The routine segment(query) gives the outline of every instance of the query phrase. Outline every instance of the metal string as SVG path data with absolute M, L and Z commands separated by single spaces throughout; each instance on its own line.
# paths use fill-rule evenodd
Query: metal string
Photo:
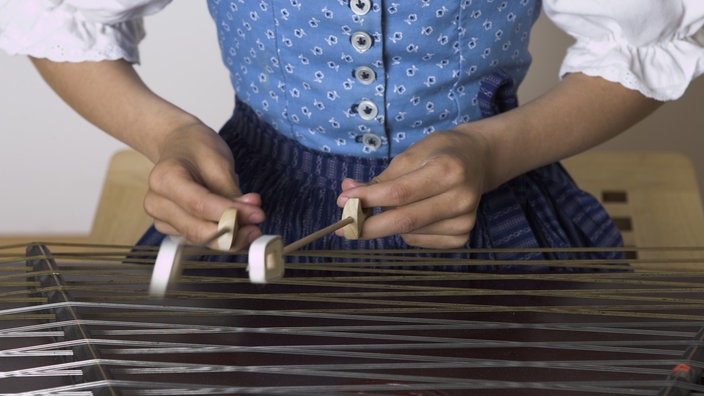
M 57 270 L 33 271 L 22 265 L 0 266 L 0 325 L 21 318 L 42 318 L 56 321 L 1 329 L 0 339 L 60 337 L 67 326 L 97 328 L 83 338 L 0 350 L 0 357 L 54 355 L 71 355 L 76 346 L 108 346 L 113 355 L 240 352 L 361 359 L 368 359 L 372 362 L 335 365 L 293 364 L 252 366 L 208 365 L 99 358 L 0 372 L 0 378 L 27 376 L 76 376 L 95 364 L 129 374 L 208 372 L 242 372 L 406 382 L 418 390 L 481 389 L 535 389 L 591 392 L 599 394 L 656 394 L 644 388 L 662 386 L 664 381 L 593 381 L 587 382 L 474 380 L 433 375 L 406 375 L 393 370 L 435 368 L 536 368 L 653 374 L 665 379 L 667 371 L 654 367 L 679 364 L 682 349 L 702 345 L 692 338 L 696 332 L 678 329 L 704 327 L 702 290 L 702 273 L 677 274 L 661 272 L 588 274 L 543 274 L 509 275 L 420 271 L 410 269 L 364 268 L 358 263 L 325 264 L 331 276 L 319 277 L 284 278 L 280 286 L 312 286 L 333 291 L 310 293 L 226 293 L 177 290 L 171 295 L 177 299 L 283 300 L 330 304 L 330 308 L 278 310 L 208 308 L 146 304 L 136 290 L 145 289 L 148 281 L 143 266 L 121 262 L 131 251 L 116 249 L 93 256 L 79 252 L 45 254 L 49 259 L 78 260 L 60 268 L 65 277 L 87 275 L 91 279 L 43 285 L 27 278 L 52 277 Z M 383 383 L 320 386 L 242 387 L 181 384 L 106 379 L 42 390 L 48 392 L 80 392 L 90 389 L 120 387 L 135 389 L 135 394 L 250 393 L 281 393 L 304 394 L 308 392 L 381 391 L 394 389 L 393 384 Z M 531 348 L 585 351 L 601 351 L 658 356 L 662 359 L 648 359 L 646 366 L 639 359 L 544 361 L 504 360 L 422 355 L 421 350 L 438 348 L 452 350 L 476 348 Z M 165 341 L 114 340 L 107 336 L 199 334 L 273 334 L 361 340 L 359 344 L 340 343 L 246 346 L 204 342 L 188 343 Z M 642 318 L 648 320 L 605 323 L 507 323 L 406 316 L 426 312 L 526 312 Z M 584 334 L 633 334 L 630 340 L 506 341 L 438 336 L 437 331 L 474 329 L 499 330 L 505 328 L 578 332 Z M 197 317 L 280 317 L 354 321 L 356 325 L 253 327 L 195 325 L 182 323 L 137 322 L 129 319 Z M 498 280 L 587 283 L 588 289 L 510 290 L 412 284 L 415 280 L 432 282 Z M 471 298 L 486 296 L 577 298 L 594 304 L 550 306 L 512 306 L 471 304 Z M 57 321 L 54 311 L 100 309 L 102 320 L 80 317 Z M 78 293 L 84 300 L 51 302 L 45 297 L 27 297 L 26 286 L 43 295 L 54 293 Z M 365 252 L 374 260 L 382 256 L 385 265 L 408 266 L 418 262 L 415 258 L 390 258 L 394 254 L 385 251 L 380 256 Z M 186 276 L 184 284 L 212 283 L 213 277 Z M 422 301 L 425 296 L 457 297 L 455 302 Z M 321 270 L 321 266 L 302 264 L 293 268 Z M 696 392 L 704 392 L 702 385 L 682 385 Z M 223 283 L 247 283 L 244 279 L 226 278 Z M 6 256 L 1 262 L 17 263 L 17 256 Z M 195 267 L 207 268 L 211 264 L 191 263 Z M 222 263 L 214 266 L 231 267 L 236 264 Z M 347 308 L 345 303 L 365 306 Z M 350 276 L 356 268 L 360 276 Z M 701 368 L 702 362 L 689 362 Z M 615 304 L 603 304 L 607 299 Z

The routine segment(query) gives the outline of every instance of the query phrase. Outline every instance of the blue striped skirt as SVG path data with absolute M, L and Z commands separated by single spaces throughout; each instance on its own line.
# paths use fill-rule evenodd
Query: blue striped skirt
M 445 269 L 507 272 L 584 271 L 580 269 L 559 267 L 558 261 L 578 259 L 619 259 L 621 254 L 607 251 L 549 252 L 531 250 L 536 248 L 617 247 L 623 245 L 620 233 L 601 205 L 594 197 L 578 188 L 563 167 L 558 162 L 524 174 L 483 195 L 477 214 L 477 220 L 466 247 L 477 253 L 462 252 L 435 254 L 454 259 L 477 258 L 485 260 L 555 260 L 555 265 L 504 265 L 454 266 Z M 338 221 L 342 213 L 335 203 L 341 191 L 340 182 L 345 177 L 367 182 L 388 167 L 389 160 L 342 156 L 311 150 L 282 135 L 260 120 L 248 105 L 238 101 L 233 115 L 219 133 L 233 151 L 242 192 L 258 192 L 262 197 L 262 206 L 268 218 L 261 226 L 263 234 L 281 235 L 286 244 Z M 330 234 L 304 248 L 319 250 L 392 249 L 409 249 L 400 236 L 361 241 L 349 240 Z M 158 245 L 164 236 L 152 227 L 140 241 L 140 245 Z M 222 255 L 200 259 L 223 260 Z M 512 249 L 503 252 L 486 249 Z M 295 261 L 303 258 L 288 258 Z

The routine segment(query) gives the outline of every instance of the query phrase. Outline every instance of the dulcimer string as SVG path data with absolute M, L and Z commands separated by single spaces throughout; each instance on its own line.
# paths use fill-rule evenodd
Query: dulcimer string
M 454 265 L 537 265 L 600 269 L 614 269 L 613 264 L 631 264 L 645 262 L 702 262 L 702 258 L 693 257 L 657 259 L 607 259 L 554 261 L 550 260 L 506 260 L 448 259 L 433 257 L 417 257 L 407 250 L 362 250 L 351 252 L 329 251 L 297 251 L 292 254 L 331 258 L 330 262 L 314 263 L 291 263 L 286 265 L 293 269 L 316 271 L 317 276 L 284 278 L 280 284 L 324 287 L 344 287 L 350 290 L 343 292 L 320 292 L 297 295 L 289 293 L 260 293 L 252 295 L 246 293 L 175 290 L 173 294 L 182 298 L 300 300 L 332 303 L 347 302 L 365 303 L 365 312 L 383 312 L 386 304 L 392 298 L 397 311 L 414 312 L 449 310 L 471 312 L 488 312 L 506 310 L 529 312 L 574 312 L 603 316 L 622 316 L 685 320 L 694 319 L 692 315 L 669 312 L 685 306 L 695 309 L 704 309 L 704 284 L 690 278 L 704 275 L 704 267 L 701 272 L 642 271 L 579 273 L 494 273 L 415 270 L 414 266 L 426 267 Z M 70 244 L 53 244 L 59 247 L 75 250 L 50 253 L 48 258 L 59 258 L 72 261 L 90 261 L 80 266 L 80 271 L 94 270 L 103 276 L 89 284 L 69 285 L 68 287 L 85 290 L 104 290 L 106 286 L 119 287 L 122 282 L 149 282 L 142 274 L 131 274 L 125 269 L 138 268 L 155 256 L 158 248 L 108 245 Z M 536 306 L 515 307 L 487 306 L 464 303 L 441 304 L 401 299 L 433 294 L 468 298 L 491 295 L 576 298 L 595 301 L 593 306 L 540 307 Z M 579 287 L 544 290 L 501 290 L 482 288 L 479 283 L 470 288 L 449 286 L 436 283 L 444 280 L 463 281 L 512 280 L 568 281 L 572 285 L 589 284 L 590 288 Z M 222 283 L 248 283 L 246 278 L 185 274 L 180 281 L 185 284 Z M 184 260 L 185 268 L 200 269 L 236 268 L 245 269 L 246 262 L 203 262 L 195 260 Z M 702 248 L 615 248 L 608 251 L 637 251 L 688 253 L 701 257 Z M 459 252 L 474 253 L 525 251 L 516 249 L 477 249 L 465 250 L 420 251 L 435 253 Z M 202 248 L 192 253 L 199 254 L 237 256 L 247 252 L 226 253 Z M 429 286 L 400 283 L 413 279 L 436 282 Z M 552 251 L 604 251 L 604 249 L 548 249 Z M 0 262 L 18 259 L 15 255 L 0 256 Z M 72 264 L 62 266 L 62 271 L 71 273 Z M 597 303 L 605 299 L 612 301 L 607 307 Z M 136 250 L 141 258 L 127 260 Z M 332 259 L 351 259 L 340 263 Z M 677 297 L 666 296 L 677 292 Z M 633 290 L 629 285 L 639 286 Z M 617 288 L 605 286 L 621 285 Z M 135 294 L 134 299 L 143 298 Z
M 189 299 L 233 301 L 238 308 L 205 308 L 144 302 L 149 279 L 145 264 L 153 263 L 158 247 L 69 244 L 48 244 L 55 248 L 30 257 L 34 260 L 61 260 L 60 268 L 29 268 L 21 262 L 30 258 L 0 246 L 0 280 L 0 302 L 24 302 L 28 304 L 0 312 L 0 323 L 13 319 L 47 319 L 51 322 L 0 328 L 0 337 L 33 337 L 58 335 L 57 326 L 75 325 L 97 327 L 88 340 L 71 340 L 0 350 L 0 357 L 65 353 L 87 342 L 124 355 L 118 371 L 146 373 L 168 371 L 270 373 L 404 382 L 411 381 L 416 389 L 527 389 L 566 390 L 596 394 L 639 394 L 632 381 L 601 381 L 598 377 L 615 371 L 666 378 L 669 370 L 660 369 L 682 363 L 683 351 L 704 347 L 696 329 L 704 328 L 704 270 L 681 272 L 635 268 L 641 263 L 702 263 L 704 248 L 624 248 L 616 250 L 659 253 L 664 258 L 637 258 L 613 260 L 455 260 L 414 256 L 410 251 L 296 251 L 295 255 L 312 255 L 323 262 L 286 264 L 294 271 L 304 270 L 253 293 L 236 287 L 250 284 L 246 276 L 218 276 L 205 273 L 187 273 L 180 279 L 183 285 L 222 285 L 218 290 L 179 288 L 168 292 L 175 302 Z M 216 348 L 219 352 L 303 356 L 328 356 L 350 360 L 345 364 L 275 363 L 262 366 L 208 365 L 166 361 L 145 363 L 129 356 L 137 350 L 162 354 L 209 352 Z M 448 378 L 434 374 L 408 375 L 401 370 L 448 369 L 516 369 L 583 370 L 596 373 L 593 381 L 512 381 Z M 547 360 L 489 359 L 465 355 L 425 356 L 420 351 L 431 348 L 446 350 L 524 349 L 571 350 L 581 353 L 603 352 L 628 354 L 620 359 Z M 569 273 L 492 273 L 425 270 L 418 266 L 479 265 L 488 263 L 600 268 L 614 268 L 613 264 L 634 265 L 633 271 Z M 217 344 L 208 337 L 216 335 L 235 335 L 248 332 L 285 337 L 322 337 L 321 344 L 269 344 L 250 346 Z M 174 318 L 218 316 L 224 318 L 263 315 L 288 319 L 305 318 L 320 320 L 317 324 L 296 325 L 285 320 L 264 326 L 173 322 Z M 452 334 L 474 330 L 497 332 L 508 330 L 545 332 L 554 335 L 567 332 L 592 336 L 563 339 L 547 336 L 531 341 L 460 337 Z M 0 373 L 6 376 L 77 375 L 92 362 L 77 361 Z M 187 269 L 245 269 L 246 261 L 205 262 L 194 258 L 184 262 Z M 192 334 L 204 337 L 196 343 L 138 339 L 152 334 Z M 255 301 L 302 303 L 298 308 L 247 309 Z M 100 311 L 100 317 L 60 317 L 65 308 Z M 504 313 L 502 321 L 463 319 L 464 314 Z M 79 301 L 52 300 L 37 295 L 57 295 L 56 291 L 80 295 Z M 66 282 L 42 283 L 36 279 L 60 273 L 66 276 Z M 537 288 L 511 289 L 511 281 L 536 282 Z M 323 389 L 331 392 L 355 389 L 350 385 L 333 385 Z M 237 393 L 245 388 L 220 386 L 216 391 Z M 541 298 L 559 299 L 560 305 L 540 305 Z M 88 389 L 78 384 L 60 388 L 67 392 Z M 704 392 L 701 383 L 683 386 L 696 392 Z M 538 314 L 535 321 L 520 321 L 522 314 Z M 357 343 L 335 343 L 340 336 L 361 341 Z M 221 255 L 217 251 L 198 249 L 193 254 Z M 506 303 L 511 299 L 525 300 L 525 306 Z M 165 321 L 143 322 L 140 318 L 165 318 Z M 481 302 L 486 297 L 497 298 L 495 305 Z M 686 362 L 701 370 L 704 361 Z M 446 311 L 463 314 L 451 318 L 442 316 Z M 290 387 L 291 393 L 306 393 L 302 388 Z M 246 251 L 224 255 L 240 258 Z M 4 286 L 25 286 L 21 292 Z M 611 340 L 602 334 L 617 335 L 621 339 Z M 645 363 L 637 357 L 642 355 L 652 357 Z M 136 335 L 137 339 L 120 339 L 126 335 Z M 495 282 L 507 282 L 509 286 L 496 286 Z M 591 322 L 597 316 L 608 320 Z M 383 389 L 383 383 L 368 388 Z M 390 370 L 386 375 L 373 370 Z M 562 317 L 573 320 L 550 321 Z M 363 364 L 353 359 L 369 359 Z M 305 294 L 297 287 L 307 287 Z M 26 288 L 35 290 L 27 296 Z

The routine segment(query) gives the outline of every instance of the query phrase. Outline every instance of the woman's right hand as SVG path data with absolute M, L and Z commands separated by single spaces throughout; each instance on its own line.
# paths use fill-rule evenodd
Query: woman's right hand
M 226 208 L 237 207 L 239 229 L 233 245 L 234 250 L 245 247 L 261 233 L 257 225 L 265 219 L 258 194 L 241 194 L 234 168 L 232 155 L 226 143 L 212 130 L 195 117 L 157 95 L 144 84 L 130 63 L 123 60 L 92 62 L 55 62 L 45 59 L 31 58 L 41 75 L 63 99 L 88 120 L 109 134 L 140 152 L 155 163 L 149 179 L 149 189 L 144 202 L 145 209 L 155 220 L 157 230 L 170 235 L 182 235 L 189 243 L 200 244 L 217 231 L 217 223 Z
M 257 225 L 264 220 L 265 215 L 262 209 L 260 196 L 256 193 L 242 194 L 239 188 L 237 175 L 234 169 L 234 161 L 229 147 L 214 131 L 201 123 L 197 122 L 189 125 L 182 126 L 172 132 L 161 142 L 158 159 L 149 177 L 149 187 L 144 203 L 145 211 L 153 217 L 155 226 L 160 232 L 171 235 L 181 235 L 190 243 L 197 244 L 202 243 L 217 231 L 217 222 L 224 211 L 228 208 L 238 209 L 237 220 L 239 228 L 231 250 L 237 250 L 245 247 L 261 234 Z

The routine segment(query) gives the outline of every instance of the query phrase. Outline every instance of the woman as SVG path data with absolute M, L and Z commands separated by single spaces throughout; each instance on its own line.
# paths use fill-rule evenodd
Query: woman
M 28 54 L 49 84 L 74 108 L 99 127 L 146 155 L 155 163 L 144 208 L 156 221 L 141 243 L 157 244 L 164 234 L 181 234 L 194 243 L 204 240 L 216 230 L 216 221 L 227 207 L 238 207 L 240 228 L 233 249 L 243 248 L 262 233 L 279 234 L 288 242 L 335 222 L 346 199 L 356 197 L 376 213 L 364 223 L 361 242 L 328 236 L 311 247 L 332 249 L 425 247 L 430 248 L 507 248 L 619 246 L 620 234 L 597 202 L 575 186 L 557 161 L 609 139 L 655 110 L 662 101 L 677 99 L 692 79 L 702 73 L 704 6 L 700 1 L 544 1 L 545 13 L 577 40 L 563 61 L 561 82 L 536 100 L 518 107 L 515 92 L 529 66 L 528 44 L 531 27 L 540 12 L 540 1 L 425 0 L 395 3 L 377 0 L 356 0 L 321 3 L 309 0 L 209 1 L 208 6 L 217 26 L 222 55 L 238 98 L 233 116 L 218 134 L 191 115 L 159 97 L 142 82 L 130 64 L 137 62 L 137 44 L 144 34 L 140 18 L 164 7 L 168 0 L 74 1 L 1 1 L 0 47 L 11 53 Z M 504 254 L 501 258 L 552 258 L 535 252 Z

